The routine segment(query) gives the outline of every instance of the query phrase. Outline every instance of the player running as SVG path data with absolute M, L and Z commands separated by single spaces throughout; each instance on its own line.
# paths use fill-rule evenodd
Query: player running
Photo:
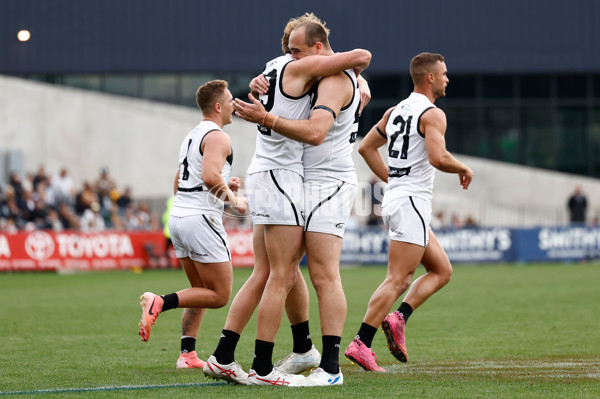
M 233 275 L 231 257 L 222 218 L 225 201 L 242 214 L 247 210 L 246 198 L 235 196 L 240 183 L 238 178 L 229 178 L 233 159 L 233 153 L 229 136 L 221 129 L 232 121 L 233 107 L 233 98 L 224 80 L 214 80 L 202 85 L 197 92 L 197 103 L 203 114 L 203 120 L 185 138 L 180 149 L 179 164 L 174 183 L 175 197 L 169 220 L 169 228 L 175 252 L 181 263 L 192 288 L 161 296 L 146 291 L 141 297 L 142 315 L 139 325 L 141 338 L 145 343 L 150 338 L 151 330 L 161 312 L 176 308 L 183 308 L 182 325 L 181 354 L 177 362 L 177 368 L 203 368 L 204 362 L 197 357 L 195 349 L 196 338 L 206 308 L 219 308 L 227 305 L 231 292 Z
M 389 185 L 382 204 L 382 216 L 390 236 L 387 276 L 383 282 L 372 295 L 362 324 L 356 336 L 345 351 L 346 357 L 368 371 L 386 371 L 378 366 L 375 353 L 371 351 L 371 343 L 380 324 L 385 333 L 391 353 L 401 362 L 406 362 L 408 358 L 405 341 L 405 325 L 411 313 L 431 296 L 449 282 L 452 272 L 452 267 L 447 255 L 430 227 L 432 194 L 435 168 L 447 173 L 457 173 L 462 189 L 467 189 L 473 177 L 473 170 L 453 157 L 445 147 L 446 118 L 445 113 L 434 105 L 436 99 L 445 96 L 445 89 L 449 81 L 444 57 L 438 54 L 422 53 L 411 59 L 410 71 L 415 88 L 409 97 L 394 107 L 387 110 L 382 118 L 369 132 L 359 147 L 359 151 L 373 172 Z M 394 303 L 410 285 L 412 277 L 421 262 L 428 273 L 416 279 L 397 311 L 387 314 Z M 378 149 L 387 143 L 388 165 L 387 167 Z

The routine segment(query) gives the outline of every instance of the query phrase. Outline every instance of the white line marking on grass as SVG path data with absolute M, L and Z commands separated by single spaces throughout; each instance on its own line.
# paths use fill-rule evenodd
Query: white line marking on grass
M 153 389 L 170 388 L 193 387 L 228 385 L 225 383 L 210 382 L 206 383 L 189 383 L 169 384 L 147 385 L 134 385 L 114 386 L 71 388 L 63 388 L 45 389 L 25 391 L 0 391 L 0 396 L 19 395 L 44 394 L 69 393 L 91 392 L 98 391 L 123 391 L 136 390 Z
M 526 379 L 534 377 L 550 380 L 584 379 L 595 380 L 600 380 L 600 359 L 563 359 L 555 361 L 548 359 L 516 359 L 514 360 L 494 360 L 426 363 L 418 364 L 400 364 L 384 365 L 388 372 L 404 374 L 456 375 L 504 376 L 514 379 Z

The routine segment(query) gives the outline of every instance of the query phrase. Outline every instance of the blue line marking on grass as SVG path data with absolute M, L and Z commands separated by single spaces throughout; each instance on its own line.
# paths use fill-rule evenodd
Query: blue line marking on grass
M 71 393 L 91 392 L 100 391 L 125 391 L 136 390 L 153 389 L 170 388 L 193 387 L 228 385 L 225 383 L 216 382 L 210 383 L 188 383 L 170 384 L 148 385 L 136 385 L 114 386 L 97 387 L 77 388 L 64 388 L 46 389 L 23 391 L 0 391 L 0 396 L 19 395 L 44 394 Z

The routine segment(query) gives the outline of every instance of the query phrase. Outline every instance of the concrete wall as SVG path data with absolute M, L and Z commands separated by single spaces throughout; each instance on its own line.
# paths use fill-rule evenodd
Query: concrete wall
M 581 185 L 588 200 L 588 221 L 594 216 L 600 216 L 600 180 L 581 176 L 555 172 L 460 155 L 455 156 L 472 168 L 475 174 L 471 185 L 466 192 L 458 186 L 458 177 L 437 171 L 434 189 L 434 210 L 443 209 L 447 215 L 455 212 L 463 218 L 470 214 L 486 224 L 512 226 L 535 226 L 552 225 L 558 223 L 568 223 L 567 201 L 577 185 Z
M 202 118 L 201 112 L 196 109 L 175 106 L 82 90 L 62 87 L 0 76 L 0 149 L 5 152 L 18 149 L 24 153 L 24 171 L 36 171 L 39 165 L 45 165 L 48 173 L 53 174 L 63 166 L 67 167 L 77 186 L 85 180 L 95 180 L 101 167 L 107 167 L 120 188 L 126 185 L 132 186 L 134 195 L 147 197 L 158 196 L 167 196 L 172 192 L 173 180 L 176 171 L 180 144 L 184 137 Z M 232 134 L 234 144 L 238 142 L 238 136 L 248 135 L 248 142 L 253 143 L 254 131 L 251 125 L 238 119 L 225 129 Z M 245 145 L 234 147 L 238 170 L 248 163 L 253 151 Z
M 5 162 L 4 169 L 8 174 L 6 154 L 10 151 L 22 152 L 23 171 L 34 171 L 43 164 L 49 174 L 54 174 L 63 166 L 67 167 L 78 188 L 84 180 L 95 180 L 101 167 L 107 167 L 120 188 L 131 186 L 135 197 L 166 199 L 171 193 L 173 178 L 176 171 L 179 148 L 182 139 L 202 118 L 198 110 L 88 91 L 38 83 L 0 75 L 0 162 Z M 581 184 L 588 197 L 588 218 L 600 214 L 600 180 L 495 162 L 478 158 L 456 155 L 475 171 L 475 178 L 468 191 L 460 189 L 457 176 L 437 172 L 434 194 L 434 211 L 443 210 L 448 216 L 454 212 L 462 218 L 471 215 L 484 224 L 520 226 L 543 225 L 567 222 L 566 200 L 577 184 Z M 254 151 L 255 129 L 253 125 L 235 118 L 225 129 L 231 136 L 235 155 L 233 175 L 244 177 Z M 360 182 L 369 182 L 371 173 L 356 151 L 354 156 Z M 0 182 L 6 182 L 6 176 L 0 176 Z

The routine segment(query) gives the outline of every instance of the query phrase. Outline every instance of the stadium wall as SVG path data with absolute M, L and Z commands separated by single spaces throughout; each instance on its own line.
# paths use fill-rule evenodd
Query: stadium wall
M 40 165 L 44 165 L 49 173 L 54 173 L 66 166 L 77 188 L 84 180 L 95 180 L 101 167 L 108 167 L 119 188 L 130 186 L 135 197 L 167 197 L 172 194 L 173 180 L 176 171 L 180 144 L 185 136 L 202 118 L 201 112 L 188 107 L 182 107 L 83 90 L 62 87 L 8 77 L 0 76 L 0 137 L 2 151 L 20 150 L 23 155 L 23 168 L 20 172 L 37 170 Z M 251 125 L 236 119 L 226 130 L 232 133 L 233 142 L 238 144 L 245 134 L 253 141 L 254 131 Z M 246 146 L 236 145 L 235 160 L 236 174 L 249 162 L 253 152 L 240 150 Z M 7 176 L 1 176 L 0 181 L 7 182 Z
M 130 186 L 135 197 L 164 199 L 172 194 L 172 184 L 181 140 L 201 119 L 200 111 L 183 107 L 24 80 L 0 75 L 0 159 L 6 176 L 0 176 L 0 182 L 7 182 L 10 151 L 22 154 L 22 171 L 34 171 L 42 164 L 51 175 L 66 165 L 77 188 L 86 180 L 95 180 L 101 167 L 108 167 L 119 187 Z M 588 218 L 600 215 L 600 180 L 458 155 L 475 171 L 475 179 L 467 192 L 459 188 L 457 176 L 437 172 L 434 196 L 434 212 L 441 209 L 448 215 L 455 213 L 461 217 L 472 216 L 482 224 L 498 226 L 537 226 L 561 224 L 567 222 L 566 201 L 576 184 L 580 184 L 588 198 Z M 224 129 L 231 135 L 235 157 L 233 175 L 244 177 L 254 150 L 255 132 L 254 125 L 237 119 Z M 365 163 L 355 151 L 354 158 L 362 189 L 372 176 Z

